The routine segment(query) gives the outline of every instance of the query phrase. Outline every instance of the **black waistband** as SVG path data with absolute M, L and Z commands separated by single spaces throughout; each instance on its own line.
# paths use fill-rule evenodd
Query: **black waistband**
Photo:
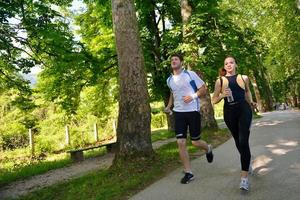
M 241 100 L 243 101 L 236 101 L 232 102 L 228 103 L 230 102 L 225 102 L 224 105 L 232 106 L 242 104 L 246 102 L 246 100 Z

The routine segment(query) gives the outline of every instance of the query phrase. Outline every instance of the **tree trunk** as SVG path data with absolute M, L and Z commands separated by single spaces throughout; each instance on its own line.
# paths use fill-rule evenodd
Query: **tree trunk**
M 167 119 L 168 131 L 175 131 L 175 121 L 174 114 L 171 115 L 167 114 L 166 113 Z M 165 100 L 164 101 L 164 105 L 167 106 L 169 100 L 169 96 L 166 96 Z
M 263 107 L 261 98 L 259 90 L 257 84 L 256 78 L 253 76 L 252 79 L 253 84 L 251 85 L 253 85 L 254 93 L 256 100 L 256 102 L 258 106 L 258 110 L 261 112 L 263 112 Z
M 135 9 L 133 0 L 112 0 L 112 8 L 114 28 L 116 40 L 116 45 L 118 57 L 120 93 L 119 102 L 119 112 L 117 130 L 117 140 L 118 146 L 117 151 L 117 155 L 115 159 L 138 156 L 150 156 L 153 152 L 151 141 L 151 117 L 149 101 L 149 96 L 147 88 L 146 78 L 144 68 L 144 60 L 139 35 Z
M 201 127 L 204 128 L 218 128 L 218 126 L 214 116 L 214 110 L 211 102 L 211 98 L 209 92 L 207 92 L 206 95 L 200 98 L 201 106 L 200 104 L 201 122 Z
M 261 111 L 263 112 L 270 111 L 273 109 L 273 105 L 272 94 L 269 84 L 267 80 L 265 72 L 263 68 L 263 66 L 259 66 L 259 68 L 253 68 L 253 77 L 256 82 L 257 87 L 261 101 Z
M 181 13 L 183 24 L 183 42 L 187 44 L 191 44 L 190 48 L 189 49 L 185 54 L 189 54 L 190 58 L 192 58 L 190 62 L 186 62 L 186 64 L 189 69 L 193 69 L 193 68 L 197 62 L 198 58 L 198 44 L 196 36 L 192 37 L 190 35 L 187 39 L 186 35 L 189 34 L 190 30 L 188 30 L 187 26 L 186 26 L 192 14 L 192 8 L 188 0 L 181 0 Z M 205 96 L 201 97 L 200 101 L 201 101 L 200 109 L 201 117 L 201 127 L 204 128 L 217 128 L 218 126 L 214 116 L 214 112 L 213 107 L 211 101 L 211 97 L 208 91 Z M 200 72 L 196 74 L 198 74 L 203 80 L 203 76 L 201 72 Z

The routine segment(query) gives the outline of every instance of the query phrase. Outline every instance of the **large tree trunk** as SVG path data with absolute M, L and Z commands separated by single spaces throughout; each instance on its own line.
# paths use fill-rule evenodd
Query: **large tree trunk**
M 254 93 L 256 100 L 256 102 L 258 106 L 258 110 L 261 112 L 263 112 L 263 106 L 259 90 L 257 84 L 256 78 L 253 76 L 252 79 L 252 83 L 253 81 L 252 86 L 253 84 Z
M 116 45 L 118 57 L 120 93 L 119 102 L 119 112 L 117 130 L 117 140 L 118 146 L 116 160 L 121 157 L 122 158 L 138 156 L 150 156 L 153 152 L 151 141 L 151 117 L 149 101 L 149 95 L 147 89 L 146 78 L 144 68 L 144 61 L 138 30 L 134 0 L 112 0 L 112 8 L 114 28 L 116 40 Z
M 183 24 L 183 42 L 187 44 L 191 44 L 189 50 L 184 53 L 188 54 L 190 58 L 192 58 L 190 62 L 186 62 L 186 64 L 189 69 L 193 69 L 193 68 L 197 62 L 198 58 L 198 44 L 196 36 L 192 37 L 191 36 L 187 37 L 185 36 L 189 34 L 190 30 L 187 29 L 186 25 L 188 22 L 192 13 L 192 8 L 190 4 L 189 6 L 189 0 L 181 0 L 181 12 Z M 208 91 L 205 96 L 201 97 L 201 104 L 200 108 L 201 118 L 201 127 L 204 128 L 217 128 L 218 126 L 214 116 L 214 110 L 211 101 L 211 97 Z M 198 73 L 203 80 L 203 76 L 201 72 Z
M 263 68 L 263 66 L 258 66 L 258 68 L 253 68 L 253 76 L 254 76 L 253 80 L 257 81 L 256 82 L 257 87 L 261 101 L 261 110 L 259 111 L 264 112 L 271 111 L 273 108 L 273 104 L 272 93 L 269 84 L 267 80 L 266 74 Z
M 166 113 L 167 119 L 168 131 L 175 131 L 175 121 L 174 114 L 171 115 L 167 113 L 167 115 Z M 165 100 L 164 101 L 165 106 L 167 106 L 169 100 L 169 96 L 166 96 Z

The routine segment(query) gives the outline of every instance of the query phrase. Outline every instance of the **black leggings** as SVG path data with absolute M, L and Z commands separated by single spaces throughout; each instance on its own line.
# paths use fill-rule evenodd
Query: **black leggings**
M 250 163 L 251 157 L 249 142 L 250 128 L 252 120 L 252 111 L 249 105 L 245 100 L 244 102 L 238 103 L 234 105 L 229 105 L 225 104 L 224 107 L 224 120 L 232 135 L 235 141 L 236 146 L 240 154 L 241 167 L 243 171 L 248 171 Z

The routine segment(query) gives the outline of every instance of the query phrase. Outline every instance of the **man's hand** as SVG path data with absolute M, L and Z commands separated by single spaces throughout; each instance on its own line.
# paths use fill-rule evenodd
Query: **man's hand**
M 170 115 L 174 114 L 173 113 L 170 107 L 166 107 L 164 110 L 164 112 Z
M 190 103 L 193 99 L 193 97 L 191 96 L 183 96 L 183 99 L 185 103 Z

